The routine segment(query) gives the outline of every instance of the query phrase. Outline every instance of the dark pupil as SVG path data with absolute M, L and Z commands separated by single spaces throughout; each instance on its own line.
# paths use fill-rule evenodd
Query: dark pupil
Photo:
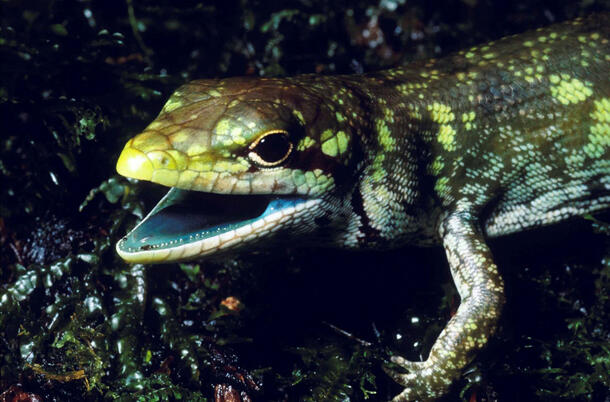
M 278 134 L 269 134 L 260 140 L 254 149 L 258 156 L 266 162 L 271 163 L 276 162 L 285 157 L 290 148 L 289 141 L 285 134 L 276 133 Z

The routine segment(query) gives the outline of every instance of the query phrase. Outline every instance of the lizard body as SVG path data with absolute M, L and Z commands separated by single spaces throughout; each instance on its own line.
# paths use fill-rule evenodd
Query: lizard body
M 506 38 L 445 57 L 369 74 L 334 76 L 306 75 L 287 78 L 240 78 L 192 81 L 177 90 L 145 131 L 128 142 L 116 166 L 120 174 L 173 187 L 168 194 L 136 228 L 117 244 L 117 251 L 126 261 L 150 263 L 184 260 L 276 241 L 340 247 L 397 247 L 404 244 L 443 244 L 462 303 L 435 343 L 426 362 L 410 362 L 396 356 L 393 360 L 406 369 L 406 373 L 389 372 L 405 389 L 395 400 L 429 399 L 442 395 L 493 333 L 504 301 L 502 280 L 485 239 L 546 225 L 610 207 L 610 15 L 601 14 Z

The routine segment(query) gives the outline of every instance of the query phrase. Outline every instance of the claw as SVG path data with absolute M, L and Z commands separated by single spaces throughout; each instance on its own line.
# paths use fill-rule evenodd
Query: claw
M 395 402 L 414 401 L 430 401 L 444 394 L 450 382 L 440 381 L 434 377 L 434 371 L 428 366 L 428 361 L 420 362 L 409 361 L 399 356 L 392 356 L 391 361 L 407 371 L 405 374 L 383 366 L 384 371 L 396 382 L 406 388 L 391 401 Z

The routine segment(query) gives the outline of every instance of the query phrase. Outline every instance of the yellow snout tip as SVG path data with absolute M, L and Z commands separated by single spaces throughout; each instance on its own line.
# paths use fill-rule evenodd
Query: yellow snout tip
M 153 171 L 153 164 L 146 155 L 146 154 L 134 148 L 127 146 L 122 151 L 117 162 L 116 169 L 118 173 L 126 177 L 149 181 L 152 179 Z

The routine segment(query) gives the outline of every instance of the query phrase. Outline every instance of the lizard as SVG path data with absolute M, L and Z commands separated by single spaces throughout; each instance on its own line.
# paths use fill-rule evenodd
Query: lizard
M 394 355 L 391 360 L 405 371 L 385 370 L 404 388 L 395 401 L 426 400 L 442 396 L 493 335 L 505 300 L 503 282 L 486 240 L 601 211 L 610 207 L 610 14 L 603 13 L 550 26 L 459 51 L 446 57 L 416 62 L 392 69 L 356 75 L 307 74 L 284 78 L 246 77 L 195 80 L 182 86 L 173 93 L 156 119 L 141 133 L 128 141 L 119 157 L 116 170 L 122 175 L 171 187 L 158 204 L 116 247 L 118 254 L 129 263 L 159 263 L 182 261 L 273 244 L 357 248 L 391 248 L 406 245 L 443 245 L 461 305 L 435 341 L 426 360 L 415 362 Z

